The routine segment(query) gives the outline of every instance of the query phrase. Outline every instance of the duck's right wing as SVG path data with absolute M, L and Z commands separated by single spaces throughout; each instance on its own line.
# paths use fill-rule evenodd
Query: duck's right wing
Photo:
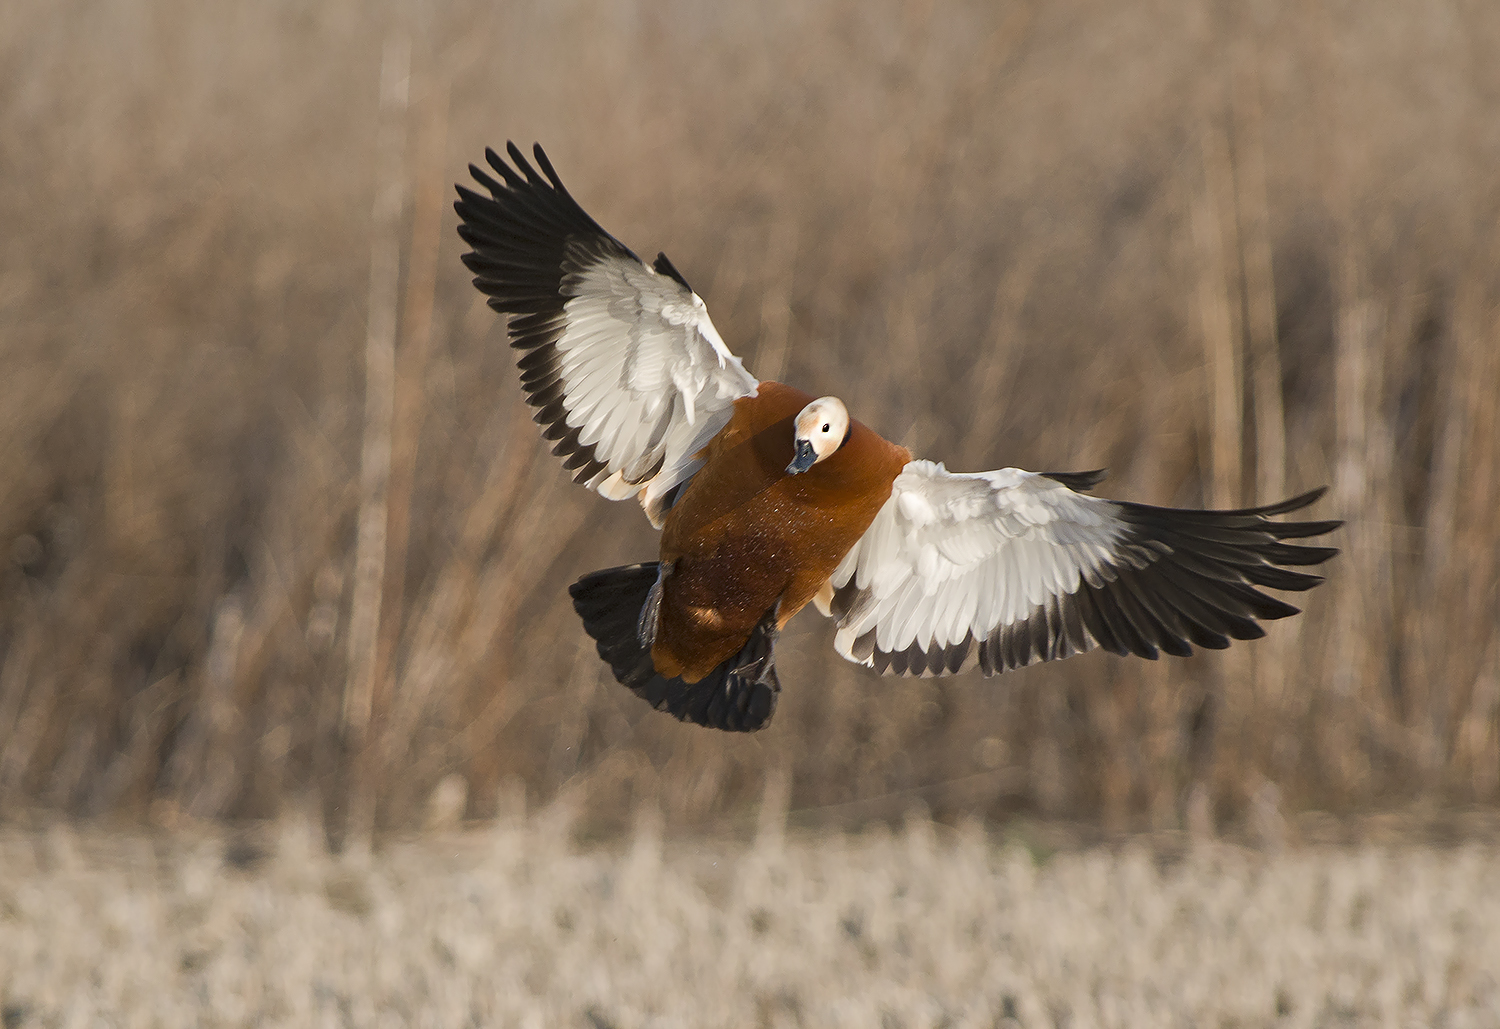
M 512 142 L 507 149 L 514 167 L 488 148 L 486 160 L 501 182 L 472 164 L 469 171 L 491 196 L 458 186 L 459 234 L 474 249 L 462 258 L 494 309 L 509 314 L 512 345 L 525 353 L 518 362 L 528 403 L 540 409 L 535 416 L 575 479 L 615 501 L 638 496 L 650 520 L 658 526 L 681 486 L 701 465 L 695 456 L 730 420 L 735 399 L 755 395 L 758 383 L 720 338 L 701 299 L 662 254 L 651 268 L 595 222 L 570 196 L 539 145 L 533 149 L 540 175 Z
M 1169 509 L 1091 497 L 1081 493 L 1103 476 L 1098 473 L 1040 474 L 1013 468 L 974 474 L 948 472 L 942 464 L 919 460 L 907 464 L 874 522 L 832 575 L 830 612 L 837 620 L 836 649 L 842 656 L 885 673 L 926 676 L 958 672 L 977 663 L 986 675 L 1099 648 L 1156 659 L 1159 650 L 1178 655 L 1191 654 L 1191 644 L 1213 649 L 1265 635 L 1257 620 L 1295 615 L 1298 609 L 1255 588 L 1306 591 L 1323 578 L 1293 568 L 1320 564 L 1338 551 L 1281 542 L 1329 533 L 1339 521 L 1276 522 L 1269 517 L 1305 508 L 1323 494 L 1321 489 L 1266 507 L 1227 511 Z

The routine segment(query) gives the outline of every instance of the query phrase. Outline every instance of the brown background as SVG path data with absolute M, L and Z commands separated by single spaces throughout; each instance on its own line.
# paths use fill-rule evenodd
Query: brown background
M 678 826 L 750 819 L 768 787 L 810 820 L 861 821 L 923 802 L 940 815 L 1025 810 L 1125 827 L 1243 819 L 1258 809 L 1495 801 L 1500 770 L 1500 175 L 1500 9 L 1487 0 L 1226 4 L 1123 2 L 651 4 L 266 4 L 235 10 L 172 0 L 65 1 L 0 9 L 0 712 L 0 811 L 255 818 L 313 796 L 342 824 L 409 826 L 458 803 L 472 816 L 566 791 L 605 829 L 645 802 Z M 1152 503 L 1238 505 L 1330 483 L 1314 516 L 1348 518 L 1328 584 L 1305 598 L 1307 614 L 1223 655 L 1149 663 L 1096 654 L 991 680 L 882 681 L 835 658 L 828 626 L 809 613 L 791 625 L 780 652 L 784 698 L 770 730 L 740 739 L 677 725 L 613 684 L 569 608 L 564 586 L 582 572 L 654 553 L 643 517 L 570 486 L 529 425 L 500 326 L 467 283 L 449 200 L 466 163 L 507 138 L 542 141 L 574 195 L 613 233 L 648 257 L 662 248 L 706 300 L 723 336 L 756 374 L 843 396 L 862 421 L 950 467 L 1112 468 L 1103 494 Z M 355 569 L 360 516 L 386 531 L 381 561 Z M 378 496 L 360 481 L 364 449 L 392 470 Z M 395 319 L 394 351 L 381 346 L 381 313 Z

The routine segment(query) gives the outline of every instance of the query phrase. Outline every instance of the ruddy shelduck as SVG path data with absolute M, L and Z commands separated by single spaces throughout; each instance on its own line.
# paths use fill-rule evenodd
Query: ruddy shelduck
M 1298 609 L 1255 588 L 1306 591 L 1323 579 L 1288 567 L 1318 565 L 1337 550 L 1281 542 L 1329 533 L 1338 521 L 1274 522 L 1269 517 L 1305 508 L 1323 493 L 1320 489 L 1265 507 L 1226 511 L 1168 509 L 1086 496 L 1104 473 L 950 472 L 942 464 L 918 459 L 850 416 L 843 402 L 753 377 L 719 337 L 702 300 L 662 253 L 650 267 L 594 221 L 571 197 L 539 145 L 534 166 L 510 143 L 510 163 L 487 149 L 488 171 L 469 166 L 489 197 L 459 186 L 460 235 L 474 249 L 463 258 L 494 310 L 506 313 L 527 399 L 572 478 L 612 500 L 637 498 L 662 537 L 658 561 L 593 572 L 570 587 L 575 607 L 617 679 L 659 709 L 701 725 L 746 732 L 768 724 L 780 692 L 772 651 L 781 627 L 810 601 L 835 622 L 834 647 L 843 657 L 885 673 L 926 676 L 957 673 L 976 665 L 987 675 L 1095 649 L 1154 658 L 1265 635 L 1257 620 L 1287 617 Z

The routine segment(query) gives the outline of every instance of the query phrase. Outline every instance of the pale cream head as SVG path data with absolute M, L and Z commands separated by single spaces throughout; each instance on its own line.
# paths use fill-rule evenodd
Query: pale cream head
M 799 474 L 835 453 L 842 445 L 849 431 L 850 423 L 846 407 L 837 397 L 827 396 L 813 401 L 800 412 L 795 421 L 794 445 L 795 455 L 786 470 L 788 474 Z

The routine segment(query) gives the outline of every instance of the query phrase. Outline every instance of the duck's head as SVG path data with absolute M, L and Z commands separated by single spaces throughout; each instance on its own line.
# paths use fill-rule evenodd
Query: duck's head
M 851 431 L 851 424 L 845 404 L 836 397 L 826 396 L 811 402 L 797 416 L 794 423 L 794 458 L 784 471 L 790 475 L 802 473 L 834 454 L 846 441 Z

